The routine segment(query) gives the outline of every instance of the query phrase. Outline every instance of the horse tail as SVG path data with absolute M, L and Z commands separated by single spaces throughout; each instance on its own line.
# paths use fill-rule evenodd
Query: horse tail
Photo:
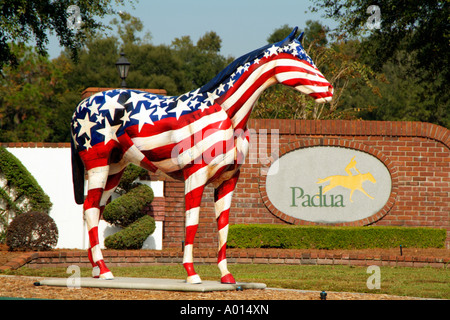
M 320 179 L 317 181 L 318 184 L 326 182 L 330 180 L 332 178 L 330 177 L 326 177 L 328 178 Z
M 75 200 L 77 204 L 84 204 L 84 166 L 80 156 L 74 145 L 73 139 L 71 139 L 71 149 L 72 171 L 72 176 Z

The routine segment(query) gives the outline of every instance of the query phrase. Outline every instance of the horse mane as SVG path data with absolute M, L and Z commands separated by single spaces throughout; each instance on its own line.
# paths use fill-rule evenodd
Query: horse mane
M 206 84 L 200 88 L 199 92 L 202 93 L 209 92 L 214 89 L 233 74 L 238 67 L 243 65 L 250 61 L 252 61 L 265 52 L 269 48 L 273 45 L 278 46 L 283 46 L 294 39 L 298 27 L 295 27 L 291 34 L 283 40 L 278 42 L 274 44 L 269 44 L 262 47 L 244 55 L 238 58 L 231 63 L 217 75 L 211 80 Z

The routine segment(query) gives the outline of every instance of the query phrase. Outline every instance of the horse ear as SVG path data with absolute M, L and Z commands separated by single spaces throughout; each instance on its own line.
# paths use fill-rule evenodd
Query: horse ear
M 277 43 L 277 45 L 282 46 L 287 44 L 294 40 L 295 38 L 298 27 L 295 27 L 291 33 L 283 40 Z
M 301 33 L 297 39 L 301 44 L 302 39 L 304 35 L 304 32 L 301 32 Z
M 293 30 L 288 37 L 291 42 L 295 37 L 298 29 L 297 25 Z

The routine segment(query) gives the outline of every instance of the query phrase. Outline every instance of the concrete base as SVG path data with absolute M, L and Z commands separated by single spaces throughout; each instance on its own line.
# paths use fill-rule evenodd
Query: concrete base
M 265 289 L 266 285 L 263 283 L 247 283 L 223 284 L 217 281 L 204 281 L 200 284 L 188 284 L 185 280 L 175 279 L 138 278 L 124 277 L 118 277 L 112 280 L 106 280 L 81 277 L 83 278 L 75 278 L 48 278 L 35 283 L 35 285 L 57 286 L 61 287 L 84 288 L 104 288 L 127 289 L 144 289 L 151 290 L 174 291 L 199 292 L 222 291 L 252 289 Z

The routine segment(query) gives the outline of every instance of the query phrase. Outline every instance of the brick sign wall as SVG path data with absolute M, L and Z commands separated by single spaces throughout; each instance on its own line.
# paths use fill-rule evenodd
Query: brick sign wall
M 364 153 L 384 165 L 390 176 L 390 193 L 386 195 L 386 203 L 369 216 L 355 221 L 335 223 L 337 225 L 371 225 L 445 228 L 447 232 L 447 248 L 450 244 L 450 130 L 429 123 L 410 122 L 271 120 L 249 120 L 249 126 L 252 130 L 250 155 L 241 170 L 240 179 L 234 194 L 230 215 L 230 224 L 302 224 L 311 225 L 320 223 L 294 217 L 280 210 L 269 196 L 266 187 L 267 173 L 276 160 L 292 153 L 317 147 L 329 147 L 346 149 Z M 150 214 L 163 223 L 163 248 L 173 247 L 180 248 L 184 237 L 184 184 L 161 175 L 151 174 L 151 180 L 164 180 L 164 197 L 158 197 L 148 209 Z M 208 186 L 205 191 L 201 208 L 199 226 L 195 242 L 197 248 L 218 248 L 218 238 L 213 199 L 213 188 Z M 2 147 L 15 148 L 69 148 L 69 144 L 25 143 L 2 143 Z M 357 169 L 364 173 L 368 171 L 374 173 L 372 167 L 363 169 L 361 160 L 357 158 L 357 165 L 346 169 L 352 172 Z M 348 158 L 344 163 L 337 166 L 333 174 L 346 175 L 345 166 L 353 162 Z M 68 184 L 67 190 L 70 200 L 66 201 L 66 206 L 74 206 L 71 184 Z M 296 205 L 301 209 L 301 203 L 308 204 L 306 198 L 299 198 L 299 194 L 295 193 Z M 292 201 L 291 190 L 297 192 L 300 190 L 286 188 L 287 201 Z M 81 212 L 69 216 L 81 221 Z M 366 182 L 368 194 L 373 186 L 371 182 Z M 309 199 L 314 206 L 314 199 L 316 193 L 312 192 Z M 332 155 L 328 157 L 332 163 L 335 160 Z M 381 181 L 377 178 L 377 187 Z M 299 178 L 300 184 L 305 179 Z M 355 197 L 360 191 L 355 191 Z
M 386 203 L 379 211 L 367 218 L 352 222 L 339 223 L 335 225 L 371 225 L 446 228 L 447 232 L 447 247 L 450 239 L 450 133 L 448 129 L 427 123 L 405 122 L 351 121 L 267 120 L 249 120 L 249 126 L 256 134 L 252 134 L 250 163 L 243 165 L 239 182 L 234 195 L 230 216 L 230 224 L 250 224 L 254 223 L 275 224 L 321 224 L 295 218 L 285 214 L 276 208 L 268 197 L 265 186 L 267 170 L 276 158 L 296 150 L 318 146 L 330 146 L 360 151 L 370 155 L 385 165 L 391 177 L 391 191 Z M 165 187 L 165 214 L 163 239 L 164 247 L 180 247 L 184 237 L 184 186 L 181 182 L 166 180 Z M 212 187 L 207 187 L 204 193 L 196 244 L 200 248 L 218 247 Z M 279 148 L 278 152 L 270 144 L 278 141 Z M 154 175 L 151 179 L 166 179 L 163 177 Z M 266 157 L 262 157 L 261 149 L 266 151 Z M 277 139 L 273 139 L 271 133 L 277 133 Z M 269 159 L 274 149 L 276 154 Z

